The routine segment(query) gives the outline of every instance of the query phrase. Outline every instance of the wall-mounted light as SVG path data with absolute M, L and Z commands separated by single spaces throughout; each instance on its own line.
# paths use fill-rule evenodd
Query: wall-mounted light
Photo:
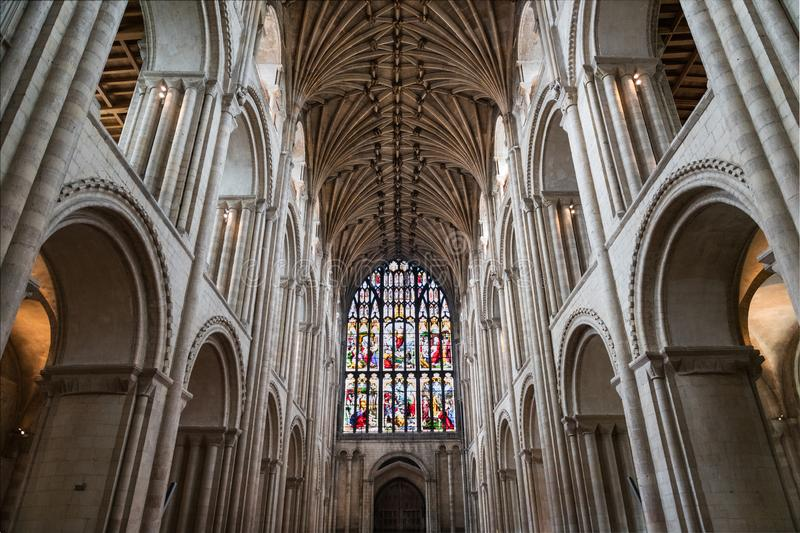
M 223 219 L 226 223 L 228 221 L 230 213 L 230 208 L 225 208 L 223 215 Z
M 575 213 L 575 208 L 574 203 L 570 203 L 569 207 L 568 208 L 571 214 L 574 215 Z
M 163 99 L 166 97 L 167 93 L 167 87 L 165 84 L 161 84 L 160 87 L 160 89 L 159 98 Z
M 639 73 L 635 73 L 633 76 L 634 81 L 635 79 L 635 83 L 637 86 L 641 85 L 641 81 Z

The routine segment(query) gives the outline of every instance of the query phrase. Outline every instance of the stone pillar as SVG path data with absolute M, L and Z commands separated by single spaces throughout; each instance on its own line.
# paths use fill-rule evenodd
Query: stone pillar
M 428 533 L 433 533 L 439 531 L 438 511 L 439 507 L 436 495 L 436 480 L 431 478 L 426 478 L 425 483 L 425 496 L 426 504 L 425 508 L 426 512 L 426 527 Z
M 592 530 L 592 524 L 590 518 L 589 506 L 586 500 L 586 493 L 584 484 L 583 469 L 578 438 L 578 428 L 577 421 L 571 417 L 565 417 L 562 421 L 564 425 L 565 432 L 568 442 L 571 459 L 572 471 L 577 499 L 578 516 L 581 524 L 580 531 L 588 531 Z
M 143 177 L 151 147 L 157 121 L 160 114 L 162 100 L 160 96 L 162 80 L 149 80 L 145 77 L 146 93 L 142 106 L 137 116 L 137 123 L 128 126 L 131 130 L 128 151 L 128 159 L 132 168 L 139 176 Z
M 33 49 L 52 4 L 48 2 L 29 2 L 24 6 L 25 10 L 13 34 L 10 47 L 0 62 L 0 78 L 4 81 L 0 88 L 0 117 L 5 111 L 8 103 L 15 89 L 30 55 Z
M 536 202 L 534 207 L 527 212 L 533 214 L 533 219 L 530 223 L 531 229 L 535 230 L 535 238 L 531 239 L 531 252 L 541 256 L 541 273 L 538 277 L 544 281 L 544 287 L 540 288 L 547 293 L 550 305 L 549 311 L 544 300 L 541 308 L 543 316 L 554 315 L 561 306 L 560 293 L 559 289 L 560 285 L 556 279 L 557 275 L 553 271 L 549 249 L 546 245 L 548 241 L 545 232 L 546 226 L 544 212 L 551 204 L 551 200 L 543 198 L 536 198 L 531 203 Z M 534 260 L 534 265 L 538 264 Z
M 184 299 L 182 316 L 176 339 L 171 372 L 173 383 L 168 392 L 151 480 L 150 489 L 143 517 L 142 530 L 155 533 L 159 530 L 161 511 L 164 495 L 167 485 L 175 437 L 177 433 L 181 410 L 181 398 L 186 372 L 187 359 L 195 334 L 195 320 L 201 304 L 200 295 L 204 282 L 203 278 L 219 188 L 231 133 L 235 127 L 235 117 L 240 110 L 236 101 L 231 94 L 226 99 L 220 126 L 220 131 L 214 153 L 214 163 L 210 176 L 202 209 L 202 215 L 194 252 L 194 259 L 190 272 Z
M 671 402 L 664 372 L 664 358 L 661 354 L 645 353 L 630 364 L 636 374 L 639 387 L 643 392 L 643 403 L 651 407 L 652 414 L 647 418 L 649 427 L 648 432 L 651 440 L 657 438 L 662 441 L 668 461 L 663 463 L 658 473 L 661 498 L 665 503 L 665 517 L 672 528 L 688 529 L 694 531 L 702 529 L 701 517 L 694 503 L 696 497 L 690 478 L 680 439 L 680 432 L 671 413 Z M 671 476 L 667 470 L 669 465 L 675 465 Z
M 680 476 L 679 483 L 691 484 L 686 490 L 678 486 L 683 514 L 689 523 L 696 511 L 702 529 L 726 531 L 791 530 L 794 526 L 769 442 L 754 384 L 760 373 L 761 358 L 752 348 L 736 347 L 673 348 L 664 348 L 661 357 L 645 355 L 633 362 L 641 385 L 651 385 L 656 407 L 656 415 L 661 421 L 673 416 L 680 433 L 674 434 L 669 423 L 667 437 L 669 448 L 678 447 L 669 454 L 679 462 L 670 462 L 671 476 Z M 693 499 L 680 493 L 693 488 Z M 680 469 L 685 469 L 687 474 L 684 482 Z
M 2 253 L 2 267 L 0 271 L 0 292 L 3 296 L 0 319 L 0 349 L 4 349 L 35 260 L 44 241 L 53 210 L 79 138 L 75 133 L 84 121 L 125 7 L 125 1 L 113 1 L 102 6 L 89 2 L 94 6 L 78 5 L 81 11 L 75 14 L 75 31 L 82 31 L 89 35 L 63 45 L 68 48 L 86 43 L 79 62 L 71 56 L 57 58 L 76 61 L 77 67 L 57 120 L 51 101 L 40 108 L 38 102 L 30 124 L 18 146 L 19 159 L 15 159 L 13 167 L 2 179 L 0 198 Z M 52 120 L 55 124 L 52 136 L 45 136 L 45 128 L 40 128 L 41 124 Z M 43 97 L 56 98 L 57 87 L 45 87 L 42 93 Z M 94 13 L 98 13 L 91 32 L 81 25 L 93 19 Z M 53 67 L 53 71 L 64 70 Z
M 241 209 L 241 203 L 234 201 L 226 210 L 223 217 L 224 223 L 224 229 L 222 235 L 222 242 L 219 263 L 219 267 L 216 276 L 216 284 L 222 294 L 226 296 L 226 288 L 230 279 L 232 258 L 235 246 L 235 237 L 239 222 L 239 217 Z
M 550 236 L 555 264 L 555 269 L 552 275 L 557 281 L 560 292 L 560 301 L 563 302 L 569 295 L 571 291 L 571 287 L 569 281 L 569 270 L 566 262 L 564 245 L 560 218 L 556 199 L 546 198 L 543 203 L 547 211 L 548 219 L 548 225 L 550 229 Z
M 236 444 L 240 433 L 240 430 L 229 430 L 225 433 L 224 440 L 224 448 L 222 464 L 222 472 L 220 478 L 221 479 L 215 514 L 213 531 L 216 533 L 223 533 L 225 530 L 225 518 L 227 514 L 231 480 L 232 461 Z
M 106 531 L 113 532 L 122 530 L 126 513 L 135 512 L 137 481 L 137 475 L 141 477 L 142 471 L 137 472 L 146 462 L 141 459 L 147 452 L 146 442 L 142 442 L 144 436 L 149 428 L 151 407 L 158 393 L 163 392 L 163 388 L 170 385 L 169 378 L 157 370 L 150 369 L 142 372 L 137 380 L 136 398 L 129 429 L 126 438 L 125 450 L 114 494 L 114 499 Z
M 178 115 L 181 95 L 180 80 L 168 80 L 163 82 L 167 88 L 157 125 L 154 137 L 142 179 L 154 198 L 158 198 L 162 183 L 167 150 L 172 144 L 170 137 L 173 132 Z
M 239 226 L 235 241 L 235 249 L 230 280 L 224 292 L 227 296 L 231 308 L 235 310 L 239 308 L 240 283 L 243 276 L 243 271 L 246 267 L 245 261 L 245 257 L 249 256 L 250 249 L 251 221 L 253 210 L 253 200 L 248 201 L 242 201 L 242 205 L 239 218 Z
M 183 93 L 176 125 L 166 163 L 161 187 L 158 193 L 158 201 L 162 209 L 168 217 L 172 214 L 178 180 L 193 123 L 197 88 L 187 83 Z
M 185 532 L 189 531 L 189 526 L 193 516 L 197 520 L 196 509 L 194 505 L 195 495 L 195 486 L 197 482 L 198 472 L 203 441 L 202 436 L 198 434 L 188 434 L 187 439 L 189 449 L 187 463 L 185 473 L 182 479 L 178 481 L 180 487 L 181 481 L 183 485 L 181 493 L 180 507 L 176 531 L 181 532 Z
M 632 202 L 636 197 L 641 188 L 641 180 L 636 160 L 634 147 L 630 136 L 621 98 L 618 88 L 615 74 L 611 72 L 599 71 L 602 80 L 611 120 L 622 164 L 622 168 Z
M 618 351 L 620 361 L 617 365 L 616 372 L 620 379 L 621 393 L 637 477 L 639 481 L 643 509 L 647 528 L 664 528 L 664 519 L 647 438 L 636 383 L 632 372 L 627 365 L 631 359 L 621 304 L 618 297 L 616 281 L 605 241 L 604 232 L 589 164 L 574 90 L 566 89 L 562 103 L 563 125 L 568 134 L 581 199 L 584 210 L 587 233 L 593 254 L 596 260 L 600 283 L 609 301 L 608 307 L 610 316 L 609 325 L 610 332 Z
M 453 488 L 453 455 L 458 453 L 458 449 L 454 448 L 446 452 L 447 454 L 447 464 L 448 486 L 448 497 L 449 519 L 450 529 L 451 533 L 455 533 L 455 502 Z
M 605 182 L 609 191 L 612 210 L 616 217 L 621 217 L 625 210 L 625 205 L 621 190 L 618 176 L 609 142 L 609 137 L 599 101 L 595 79 L 593 72 L 588 67 L 585 71 L 585 88 L 588 95 L 594 130 L 597 137 L 606 178 Z
M 181 500 L 178 490 L 182 490 L 182 480 L 184 473 L 185 459 L 187 443 L 184 435 L 179 434 L 176 443 L 175 452 L 173 458 L 173 467 L 170 473 L 173 480 L 176 484 L 170 499 L 166 504 L 162 521 L 167 531 L 175 531 L 177 518 L 178 514 L 180 510 Z
M 593 515 L 596 522 L 596 528 L 601 531 L 611 531 L 611 527 L 606 499 L 605 488 L 605 483 L 602 472 L 596 439 L 596 428 L 595 424 L 587 425 L 582 419 L 579 423 L 578 429 L 583 439 L 583 447 L 586 453 L 586 460 L 591 486 L 591 492 L 594 503 L 594 511 Z
M 716 27 L 718 37 L 741 95 L 747 98 L 746 110 L 786 201 L 796 228 L 800 228 L 800 177 L 798 171 L 797 149 L 784 126 L 779 112 L 770 94 L 767 82 L 758 66 L 758 62 L 737 17 L 733 3 L 728 1 L 706 0 L 709 9 L 714 11 L 712 20 Z M 786 42 L 781 48 L 798 48 Z M 686 13 L 687 21 L 691 23 L 689 13 Z
M 217 83 L 206 82 L 199 122 L 191 151 L 192 155 L 191 162 L 186 174 L 185 181 L 178 183 L 177 191 L 170 215 L 170 219 L 174 221 L 179 231 L 187 232 L 191 222 L 190 215 L 194 207 L 195 189 L 198 189 L 197 197 L 199 198 L 199 185 L 201 175 L 203 171 L 206 152 L 204 148 L 208 143 L 212 143 L 214 138 L 214 106 L 217 96 Z
M 204 464 L 199 488 L 198 501 L 196 509 L 196 518 L 194 530 L 200 532 L 205 532 L 208 528 L 213 510 L 211 503 L 212 496 L 216 480 L 221 478 L 221 476 L 215 476 L 217 469 L 217 458 L 219 450 L 223 443 L 221 436 L 210 436 L 206 438 Z M 221 482 L 217 492 L 221 491 Z
M 755 63 L 750 49 L 734 31 L 726 31 L 725 35 L 734 39 L 730 46 L 739 50 L 734 54 L 726 54 L 708 8 L 702 0 L 681 0 L 681 4 L 708 75 L 710 86 L 720 98 L 726 123 L 736 142 L 747 177 L 753 191 L 755 205 L 759 206 L 762 214 L 762 227 L 781 266 L 783 277 L 796 311 L 800 306 L 800 278 L 797 259 L 800 254 L 800 243 L 797 236 L 799 224 L 797 161 L 792 148 L 786 149 L 785 132 L 775 131 L 783 126 L 775 116 L 774 107 L 763 85 L 763 80 L 754 80 L 747 72 Z M 714 5 L 714 18 L 720 19 L 721 26 L 730 24 L 730 6 L 722 2 Z M 744 92 L 737 84 L 737 79 L 741 80 L 749 100 L 758 101 L 758 105 L 746 105 L 743 96 Z M 732 64 L 736 66 L 736 77 L 732 69 Z
M 759 15 L 763 28 L 766 32 L 777 56 L 792 86 L 796 97 L 798 93 L 798 81 L 800 58 L 797 47 L 789 44 L 797 41 L 797 33 L 790 22 L 789 17 L 778 1 L 767 1 L 765 2 L 755 2 L 751 4 Z
M 640 172 L 643 181 L 652 173 L 656 166 L 656 162 L 641 107 L 634 79 L 633 74 L 630 70 L 626 70 L 620 77 L 620 82 L 625 103 L 625 116 L 629 118 L 629 122 L 633 127 L 633 131 L 636 141 L 635 145 Z
M 347 466 L 346 465 L 347 470 L 345 490 L 345 508 L 344 506 L 345 519 L 344 532 L 349 533 L 350 529 L 350 511 L 352 495 L 352 466 L 353 454 L 345 452 L 346 453 L 345 458 Z
M 94 33 L 95 44 L 107 37 L 106 31 L 92 32 L 92 28 L 101 6 L 97 2 L 76 3 L 72 18 L 58 47 L 51 67 L 27 122 L 23 126 L 22 135 L 5 135 L 0 153 L 0 258 L 4 259 L 39 169 L 70 89 L 75 89 L 76 103 L 87 103 L 82 111 L 87 112 L 89 102 L 83 97 L 89 90 L 94 91 L 96 85 L 90 88 L 71 84 L 77 69 L 82 63 L 86 66 L 82 59 L 90 37 Z M 84 81 L 89 81 L 100 76 L 102 69 L 102 64 L 98 71 L 84 73 Z M 110 43 L 102 50 L 97 47 L 96 52 L 108 54 Z M 92 58 L 87 55 L 86 59 L 93 63 Z
M 650 130 L 652 134 L 653 145 L 656 160 L 660 160 L 669 148 L 671 142 L 670 127 L 662 113 L 650 73 L 644 70 L 640 70 L 638 80 L 640 89 L 640 93 L 644 102 L 644 110 L 651 126 Z

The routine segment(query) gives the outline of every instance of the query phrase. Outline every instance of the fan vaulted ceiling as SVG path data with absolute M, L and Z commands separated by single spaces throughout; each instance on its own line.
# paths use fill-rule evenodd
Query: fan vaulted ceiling
M 319 195 L 322 240 L 331 245 L 333 259 L 345 264 L 363 264 L 363 273 L 378 260 L 398 256 L 418 260 L 438 271 L 437 264 L 457 277 L 466 269 L 465 243 L 474 241 L 480 191 L 489 188 L 493 170 L 493 138 L 496 116 L 509 110 L 513 71 L 512 54 L 516 2 L 505 0 L 430 1 L 426 0 L 350 0 L 282 3 L 286 87 L 290 114 L 293 110 L 304 124 L 307 152 L 306 166 L 310 192 Z

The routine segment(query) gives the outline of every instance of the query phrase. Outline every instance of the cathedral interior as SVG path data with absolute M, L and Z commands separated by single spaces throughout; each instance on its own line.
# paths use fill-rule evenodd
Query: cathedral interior
M 798 1 L 784 0 L 8 0 L 0 4 L 0 532 L 306 532 L 795 531 L 800 529 L 800 178 L 798 170 Z

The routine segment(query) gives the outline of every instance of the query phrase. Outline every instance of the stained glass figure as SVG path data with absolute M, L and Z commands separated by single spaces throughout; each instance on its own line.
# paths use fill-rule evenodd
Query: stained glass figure
M 397 259 L 378 267 L 357 287 L 345 323 L 344 387 L 342 431 L 352 433 L 444 432 L 456 430 L 456 410 L 452 322 L 448 305 L 443 290 L 430 275 L 416 264 Z

